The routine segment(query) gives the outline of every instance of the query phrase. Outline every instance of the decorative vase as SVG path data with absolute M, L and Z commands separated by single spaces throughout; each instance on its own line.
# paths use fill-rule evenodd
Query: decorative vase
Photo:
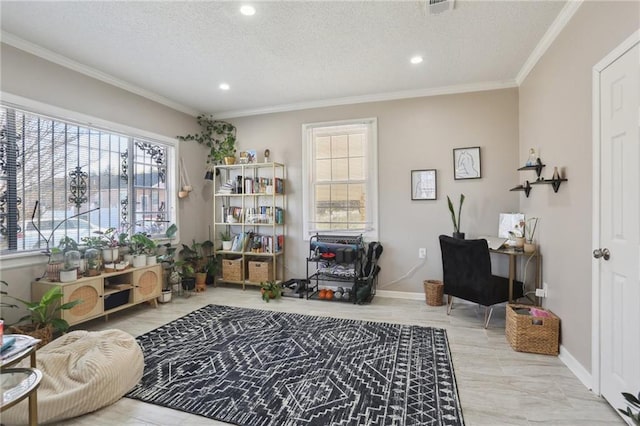
M 162 290 L 161 294 L 158 298 L 158 301 L 161 303 L 167 303 L 171 301 L 172 297 L 172 291 L 170 290 Z
M 532 241 L 526 241 L 523 246 L 525 254 L 526 253 L 533 253 L 536 251 L 537 247 L 536 243 Z
M 102 250 L 102 254 L 103 260 L 106 264 L 107 263 L 117 262 L 119 258 L 119 248 L 117 247 L 114 247 L 110 248 L 103 248 Z
M 206 289 L 206 282 L 207 274 L 205 273 L 195 273 L 195 290 L 198 291 L 205 291 Z
M 134 255 L 133 258 L 133 266 L 136 267 L 141 267 L 146 266 L 147 258 L 147 256 L 142 254 L 143 255 Z
M 524 249 L 525 239 L 524 237 L 516 237 L 515 240 L 515 249 L 518 250 L 522 250 Z
M 75 269 L 65 270 L 64 269 L 60 270 L 60 282 L 71 282 L 77 280 L 77 269 L 73 268 Z
M 452 237 L 457 239 L 461 239 L 464 240 L 465 238 L 465 233 L 463 232 L 453 232 Z

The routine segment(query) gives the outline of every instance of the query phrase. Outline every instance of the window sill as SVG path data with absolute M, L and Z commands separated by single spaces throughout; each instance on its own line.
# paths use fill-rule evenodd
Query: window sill
M 5 270 L 14 269 L 33 266 L 47 263 L 48 257 L 37 251 L 30 252 L 10 254 L 0 256 L 0 271 Z

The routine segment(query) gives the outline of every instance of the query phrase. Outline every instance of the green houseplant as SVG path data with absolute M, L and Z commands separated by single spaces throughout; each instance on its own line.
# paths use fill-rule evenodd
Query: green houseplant
M 261 296 L 264 301 L 268 302 L 272 299 L 276 299 L 281 297 L 283 289 L 281 284 L 277 283 L 274 281 L 269 281 L 260 283 L 261 291 Z
M 465 235 L 463 232 L 460 232 L 461 211 L 465 198 L 464 194 L 460 194 L 460 197 L 457 218 L 454 208 L 453 204 L 449 196 L 447 196 L 448 207 L 450 212 L 454 228 L 453 237 L 455 238 L 464 239 Z
M 236 138 L 236 130 L 235 126 L 227 122 L 213 119 L 212 117 L 202 114 L 197 117 L 197 121 L 201 128 L 200 134 L 188 134 L 185 136 L 177 136 L 178 140 L 183 141 L 194 141 L 209 148 L 207 163 L 208 165 L 225 164 L 234 164 L 236 150 L 235 146 Z M 228 159 L 233 158 L 233 162 Z
M 17 301 L 24 305 L 30 313 L 19 320 L 18 323 L 29 320 L 32 322 L 26 325 L 15 325 L 9 328 L 12 332 L 31 335 L 42 340 L 42 345 L 46 344 L 51 340 L 53 332 L 66 332 L 69 327 L 68 321 L 58 317 L 58 313 L 63 310 L 71 309 L 83 301 L 80 299 L 62 304 L 63 293 L 59 286 L 54 286 L 44 293 L 39 301 L 32 302 L 14 298 Z
M 639 392 L 637 397 L 629 393 L 623 392 L 622 394 L 626 401 L 636 409 L 638 409 L 639 411 L 633 412 L 630 407 L 626 407 L 626 410 L 620 409 L 619 407 L 618 411 L 632 420 L 633 424 L 640 426 L 640 393 Z

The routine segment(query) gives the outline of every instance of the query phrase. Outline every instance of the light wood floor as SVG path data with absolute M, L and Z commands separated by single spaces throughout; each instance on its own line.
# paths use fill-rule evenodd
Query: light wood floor
M 445 307 L 431 307 L 420 301 L 376 297 L 372 304 L 360 306 L 342 303 L 285 298 L 267 303 L 261 301 L 257 289 L 242 290 L 238 288 L 209 287 L 205 293 L 195 294 L 187 298 L 178 296 L 171 303 L 160 305 L 155 309 L 147 305 L 137 306 L 110 316 L 108 322 L 101 319 L 83 324 L 79 328 L 94 330 L 117 328 L 137 336 L 208 304 L 215 304 L 334 317 L 439 327 L 447 329 L 464 418 L 467 425 L 607 425 L 625 424 L 612 407 L 586 389 L 557 357 L 514 352 L 506 341 L 504 331 L 505 306 L 496 308 L 488 330 L 482 327 L 483 314 L 474 304 L 456 303 L 451 315 L 447 316 Z M 70 425 L 221 425 L 226 424 L 181 412 L 124 398 L 111 406 L 64 423 Z

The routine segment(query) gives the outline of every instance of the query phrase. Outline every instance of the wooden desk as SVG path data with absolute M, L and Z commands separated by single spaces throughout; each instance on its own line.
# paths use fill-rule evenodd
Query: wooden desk
M 542 279 L 541 269 L 542 257 L 538 250 L 532 253 L 526 253 L 522 251 L 517 251 L 513 248 L 501 248 L 499 249 L 490 249 L 490 253 L 492 253 L 509 256 L 509 303 L 513 303 L 513 284 L 516 279 L 516 266 L 518 257 L 522 258 L 535 259 L 536 263 L 535 272 L 535 289 L 541 288 L 541 277 Z M 540 306 L 541 300 L 535 295 L 533 301 L 538 306 Z

